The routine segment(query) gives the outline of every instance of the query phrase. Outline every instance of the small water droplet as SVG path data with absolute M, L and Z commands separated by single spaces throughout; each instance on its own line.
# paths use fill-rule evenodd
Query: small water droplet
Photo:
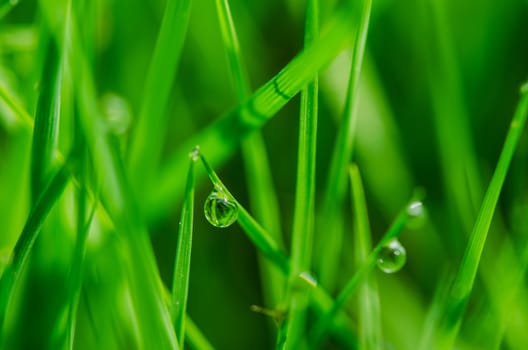
M 316 288 L 318 284 L 317 280 L 309 273 L 307 272 L 303 272 L 299 274 L 299 278 L 311 287 L 314 288 Z
M 412 217 L 418 217 L 423 215 L 424 214 L 424 210 L 423 203 L 420 201 L 414 201 L 408 205 L 407 210 L 407 214 Z
M 116 135 L 121 135 L 125 134 L 128 130 L 131 124 L 132 120 L 130 108 L 127 101 L 123 98 L 115 94 L 111 93 L 106 93 L 108 94 L 104 95 L 101 102 L 103 111 L 106 118 L 106 123 L 110 132 Z
M 528 93 L 528 82 L 527 82 L 522 85 L 520 91 L 521 89 L 521 93 L 526 94 Z
M 406 261 L 406 251 L 405 249 L 398 240 L 392 240 L 380 250 L 377 259 L 377 264 L 379 269 L 386 273 L 393 273 L 398 271 L 405 265 Z
M 197 161 L 199 159 L 200 155 L 200 148 L 197 144 L 189 154 L 189 156 L 193 161 Z
M 238 210 L 236 202 L 227 194 L 223 191 L 214 189 L 207 198 L 204 205 L 204 211 L 206 218 L 213 226 L 222 228 L 230 226 L 237 220 Z

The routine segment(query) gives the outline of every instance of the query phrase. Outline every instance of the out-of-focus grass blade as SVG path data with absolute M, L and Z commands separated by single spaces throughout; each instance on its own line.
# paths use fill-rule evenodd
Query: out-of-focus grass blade
M 255 131 L 242 140 L 242 151 L 244 159 L 246 178 L 251 206 L 257 218 L 281 247 L 283 246 L 278 202 L 272 179 L 268 158 L 263 138 L 259 131 Z M 225 49 L 239 103 L 243 103 L 250 94 L 250 87 L 249 78 L 241 56 L 239 42 L 229 6 L 228 0 L 215 0 Z M 282 287 L 282 274 L 271 264 L 262 259 L 260 263 L 266 301 L 271 305 L 276 305 L 283 292 Z
M 19 2 L 19 0 L 0 0 L 0 20 L 12 10 Z
M 301 106 L 300 111 L 296 185 L 291 248 L 291 268 L 288 283 L 288 316 L 283 326 L 287 328 L 284 334 L 285 343 L 281 345 L 279 341 L 278 348 L 291 349 L 297 349 L 303 341 L 306 325 L 306 309 L 308 305 L 309 288 L 295 288 L 300 273 L 312 271 L 312 259 L 315 213 L 315 189 L 318 107 L 318 75 L 303 88 L 301 95 Z M 317 38 L 319 34 L 319 5 L 318 0 L 309 0 L 306 4 L 306 14 L 304 42 L 305 47 L 310 46 Z
M 328 173 L 325 191 L 318 224 L 319 232 L 327 232 L 324 237 L 316 238 L 320 244 L 318 264 L 318 269 L 321 283 L 330 290 L 334 289 L 340 254 L 335 253 L 341 251 L 341 247 L 343 231 L 342 225 L 343 217 L 343 206 L 345 195 L 347 166 L 353 153 L 358 115 L 358 97 L 359 78 L 361 71 L 367 36 L 371 9 L 371 0 L 364 0 L 355 40 L 352 49 L 352 61 L 343 115 L 334 147 L 330 168 Z
M 282 273 L 287 278 L 290 273 L 290 263 L 289 259 L 270 235 L 254 218 L 250 216 L 246 209 L 236 200 L 211 167 L 203 155 L 203 153 L 200 153 L 201 160 L 212 183 L 215 187 L 221 190 L 229 196 L 231 200 L 235 201 L 238 209 L 238 214 L 237 219 L 240 226 L 258 250 L 272 262 Z M 356 339 L 346 325 L 347 321 L 344 315 L 337 314 L 336 321 L 331 325 L 333 334 L 338 337 L 340 341 L 352 348 L 356 348 Z M 320 287 L 316 287 L 312 292 L 312 301 L 314 309 L 318 315 L 328 313 L 333 304 L 333 300 L 325 290 Z M 401 225 L 403 228 L 404 222 Z M 336 313 L 340 312 L 337 309 Z
M 444 305 L 437 329 L 439 333 L 434 345 L 434 349 L 451 349 L 459 330 L 468 300 L 472 290 L 489 229 L 510 164 L 528 117 L 528 89 L 522 88 L 521 97 L 512 120 L 496 167 L 486 193 L 461 263 Z
M 92 73 L 85 56 L 79 33 L 78 20 L 79 8 L 69 12 L 69 24 L 70 34 L 68 44 L 68 58 L 71 63 L 73 75 L 77 82 L 76 97 L 79 103 L 81 127 L 89 147 L 96 173 L 101 181 L 101 196 L 103 204 L 116 225 L 116 230 L 123 236 L 123 247 L 127 252 L 127 270 L 130 275 L 129 281 L 131 297 L 140 327 L 140 337 L 142 345 L 146 348 L 178 348 L 168 309 L 163 300 L 162 283 L 156 265 L 149 239 L 134 198 L 130 190 L 123 163 L 117 148 L 111 145 L 102 122 L 98 108 L 95 86 Z
M 398 237 L 405 227 L 406 224 L 409 220 L 410 214 L 407 207 L 401 211 L 387 231 L 376 245 L 369 255 L 365 262 L 356 272 L 337 296 L 333 304 L 319 319 L 311 331 L 310 336 L 310 341 L 313 346 L 317 346 L 322 341 L 326 331 L 333 321 L 334 318 L 351 294 L 356 291 L 361 281 L 365 279 L 376 265 L 378 255 L 385 245 L 393 239 Z M 414 198 L 411 203 L 416 200 Z
M 70 165 L 67 161 L 53 177 L 46 189 L 42 192 L 39 198 L 34 205 L 22 232 L 13 250 L 11 258 L 12 260 L 5 270 L 0 281 L 0 331 L 2 331 L 12 289 L 20 276 L 20 271 L 27 260 L 32 247 L 41 230 L 42 225 L 50 211 L 62 194 L 70 178 Z
M 0 84 L 0 98 L 11 110 L 13 114 L 17 119 L 17 123 L 28 129 L 33 129 L 34 122 L 31 116 L 27 112 L 23 106 L 19 103 L 13 95 L 9 93 L 7 88 L 2 84 Z
M 198 157 L 192 154 L 187 177 L 187 183 L 178 232 L 178 240 L 176 252 L 172 290 L 172 302 L 171 313 L 176 335 L 180 348 L 184 347 L 186 312 L 189 284 L 193 227 L 194 205 L 194 164 Z
M 196 145 L 200 145 L 201 149 L 208 154 L 211 162 L 216 166 L 224 161 L 233 154 L 241 139 L 251 132 L 260 128 L 306 85 L 315 75 L 323 67 L 351 42 L 357 26 L 354 21 L 357 3 L 347 0 L 336 12 L 335 16 L 322 37 L 307 48 L 249 98 L 246 102 L 234 110 L 226 114 L 201 132 L 191 137 L 174 152 L 168 161 L 166 167 L 162 170 L 148 203 L 149 210 L 148 217 L 152 218 L 158 215 L 163 215 L 172 202 L 180 198 L 183 191 L 183 183 L 174 178 L 173 174 L 185 172 L 186 162 L 182 161 L 186 158 L 187 151 Z
M 60 112 L 61 61 L 60 54 L 57 45 L 53 39 L 48 39 L 43 70 L 40 82 L 40 91 L 35 119 L 32 148 L 31 171 L 32 172 L 31 187 L 33 198 L 38 198 L 40 192 L 48 181 L 49 174 L 52 169 L 58 138 L 58 131 Z
M 134 130 L 129 156 L 129 170 L 130 180 L 134 190 L 141 199 L 146 194 L 142 192 L 149 188 L 145 184 L 151 184 L 153 174 L 157 168 L 160 155 L 165 137 L 166 109 L 182 51 L 190 12 L 191 0 L 168 0 L 156 44 L 147 75 L 141 108 Z
M 381 329 L 380 306 L 377 284 L 374 274 L 365 279 L 360 287 L 359 304 L 359 319 L 358 321 L 360 349 L 381 349 L 382 343 Z M 359 169 L 354 163 L 349 170 L 352 192 L 351 196 L 353 203 L 355 223 L 355 242 L 356 262 L 359 268 L 367 262 L 369 253 L 372 249 L 371 237 L 371 233 L 365 196 Z

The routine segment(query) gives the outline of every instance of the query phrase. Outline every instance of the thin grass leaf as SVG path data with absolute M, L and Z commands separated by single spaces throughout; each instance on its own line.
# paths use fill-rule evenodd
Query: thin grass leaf
M 273 182 L 264 141 L 260 132 L 255 131 L 242 140 L 242 151 L 244 159 L 245 170 L 251 208 L 257 218 L 272 236 L 279 246 L 283 247 L 278 201 Z M 251 89 L 247 72 L 240 53 L 240 46 L 229 6 L 228 0 L 216 0 L 216 6 L 225 50 L 239 103 L 243 103 L 249 97 Z M 260 262 L 266 302 L 272 305 L 276 305 L 282 295 L 282 274 L 271 264 L 261 258 Z
M 226 194 L 229 198 L 235 202 L 238 211 L 237 218 L 239 224 L 248 235 L 249 238 L 262 254 L 275 264 L 286 276 L 289 271 L 289 261 L 286 255 L 279 247 L 268 232 L 257 223 L 233 196 L 214 171 L 201 152 L 200 154 L 200 159 L 201 159 L 207 174 L 214 186 Z
M 145 183 L 151 184 L 153 174 L 157 168 L 164 140 L 167 115 L 166 111 L 170 94 L 180 59 L 187 29 L 190 12 L 191 0 L 169 0 L 167 3 L 158 37 L 147 75 L 141 108 L 134 130 L 129 156 L 129 172 L 133 188 L 140 198 L 144 198 Z
M 76 97 L 79 104 L 81 126 L 90 149 L 93 163 L 97 173 L 101 180 L 101 195 L 103 204 L 115 223 L 117 231 L 122 235 L 124 247 L 128 254 L 128 264 L 127 268 L 130 275 L 130 283 L 131 297 L 138 320 L 141 324 L 140 338 L 143 346 L 147 348 L 155 347 L 172 348 L 177 350 L 178 346 L 167 307 L 162 298 L 161 280 L 157 268 L 147 232 L 142 220 L 134 198 L 128 186 L 124 165 L 116 146 L 112 146 L 102 124 L 97 101 L 93 76 L 85 56 L 79 33 L 78 20 L 79 8 L 69 12 L 69 25 L 70 35 L 68 43 L 68 54 L 72 67 L 72 72 L 80 87 L 76 91 Z
M 458 333 L 473 286 L 488 233 L 498 200 L 512 159 L 525 126 L 528 115 L 528 91 L 521 90 L 521 97 L 512 120 L 496 167 L 489 185 L 462 260 L 442 311 L 442 318 L 438 326 L 440 339 L 437 340 L 435 345 L 437 349 L 451 349 Z
M 232 155 L 238 145 L 240 140 L 251 132 L 260 128 L 270 119 L 314 77 L 320 69 L 324 66 L 351 42 L 356 28 L 354 13 L 356 12 L 356 2 L 346 1 L 336 12 L 323 36 L 307 48 L 249 98 L 244 104 L 221 117 L 199 133 L 191 137 L 185 142 L 171 155 L 163 169 L 148 201 L 149 210 L 146 216 L 152 219 L 165 212 L 170 205 L 182 195 L 184 184 L 176 179 L 172 174 L 185 172 L 186 162 L 183 161 L 188 151 L 196 145 L 200 145 L 202 151 L 207 153 L 212 164 L 216 166 L 223 162 Z
M 70 350 L 74 349 L 75 330 L 77 317 L 77 313 L 81 289 L 83 273 L 83 268 L 85 257 L 85 252 L 87 240 L 90 229 L 98 204 L 98 199 L 96 198 L 87 216 L 85 213 L 85 204 L 78 205 L 79 211 L 78 218 L 77 236 L 72 261 L 72 266 L 70 272 L 70 279 L 68 288 L 70 299 L 70 306 L 68 312 L 68 326 L 67 343 Z M 85 190 L 81 189 L 78 202 L 81 203 L 85 203 L 87 194 Z
M 182 209 L 179 228 L 172 288 L 172 303 L 171 314 L 174 325 L 176 335 L 180 348 L 184 347 L 186 312 L 189 286 L 189 282 L 191 255 L 193 228 L 194 204 L 194 164 L 198 157 L 191 153 L 185 196 Z
M 320 241 L 320 257 L 318 267 L 321 283 L 332 291 L 335 285 L 340 254 L 334 253 L 340 251 L 343 232 L 342 224 L 343 220 L 343 213 L 342 209 L 345 197 L 347 166 L 352 157 L 356 135 L 358 114 L 358 98 L 359 78 L 361 73 L 371 9 L 371 0 L 364 0 L 356 36 L 352 49 L 351 69 L 348 84 L 342 120 L 334 146 L 330 168 L 328 173 L 321 212 L 319 227 L 319 232 L 329 232 Z
M 279 344 L 278 348 L 289 349 L 298 348 L 303 341 L 306 318 L 306 309 L 308 304 L 309 288 L 299 289 L 295 287 L 297 278 L 301 273 L 311 271 L 314 228 L 315 206 L 315 181 L 317 138 L 318 104 L 318 76 L 316 75 L 301 92 L 301 103 L 299 127 L 296 186 L 291 249 L 291 267 L 288 286 L 289 290 L 289 314 L 283 327 L 287 327 L 284 337 L 285 341 L 283 347 Z M 311 45 L 317 38 L 319 34 L 319 5 L 318 0 L 308 0 L 306 6 L 306 19 L 304 41 L 305 48 Z
M 358 304 L 359 314 L 359 339 L 360 349 L 371 350 L 381 349 L 382 345 L 381 325 L 380 304 L 377 283 L 375 275 L 371 275 L 362 282 L 360 287 Z M 357 266 L 360 267 L 368 262 L 368 256 L 372 249 L 371 233 L 365 196 L 359 169 L 355 164 L 352 164 L 349 169 L 350 180 L 352 189 L 351 196 L 353 203 L 355 223 L 355 248 Z
M 434 122 L 439 145 L 440 158 L 446 194 L 453 204 L 449 207 L 456 208 L 452 213 L 462 225 L 461 229 L 468 235 L 471 230 L 479 204 L 482 199 L 482 181 L 477 175 L 478 170 L 472 135 L 469 130 L 469 118 L 464 99 L 462 81 L 455 53 L 453 40 L 447 20 L 446 6 L 443 1 L 433 0 L 423 3 L 425 14 L 420 17 L 428 23 L 422 27 L 429 29 L 424 32 L 422 45 L 423 53 L 426 58 L 429 88 L 432 101 Z M 456 231 L 449 230 L 455 232 L 453 236 L 459 236 Z
M 366 278 L 376 265 L 378 256 L 383 247 L 392 240 L 398 237 L 405 227 L 411 216 L 407 207 L 401 211 L 387 231 L 376 245 L 369 255 L 365 262 L 355 273 L 349 280 L 336 298 L 333 304 L 326 313 L 321 316 L 311 331 L 310 339 L 312 346 L 316 346 L 321 343 L 327 329 L 332 323 L 334 318 L 343 306 L 347 300 L 357 289 L 362 281 Z M 414 198 L 410 203 L 416 202 Z
M 40 91 L 35 119 L 35 123 L 32 146 L 31 171 L 32 176 L 31 183 L 31 187 L 33 198 L 37 198 L 48 180 L 49 174 L 52 169 L 54 161 L 58 138 L 58 131 L 60 112 L 61 95 L 60 91 L 61 83 L 61 63 L 60 52 L 53 39 L 48 39 L 42 76 L 40 82 Z
M 271 236 L 247 211 L 234 197 L 216 174 L 207 161 L 202 153 L 199 154 L 207 174 L 215 188 L 225 193 L 230 199 L 236 203 L 238 210 L 238 214 L 237 219 L 240 226 L 258 250 L 272 262 L 282 273 L 287 278 L 290 274 L 290 260 L 278 246 Z M 348 322 L 345 316 L 338 310 L 335 322 L 331 325 L 331 329 L 334 335 L 344 344 L 354 350 L 357 346 L 356 339 L 347 326 Z M 318 315 L 322 315 L 328 312 L 334 303 L 329 294 L 319 286 L 313 289 L 311 295 L 314 309 Z
M 3 331 L 3 326 L 8 308 L 10 298 L 13 287 L 17 282 L 20 277 L 20 272 L 27 261 L 32 248 L 50 211 L 61 196 L 70 179 L 70 165 L 67 161 L 53 177 L 46 189 L 42 192 L 39 198 L 35 203 L 16 244 L 11 255 L 11 262 L 6 268 L 0 280 L 0 331 Z

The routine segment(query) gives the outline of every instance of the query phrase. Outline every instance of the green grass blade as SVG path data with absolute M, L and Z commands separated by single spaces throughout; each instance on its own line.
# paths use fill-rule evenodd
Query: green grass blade
M 346 185 L 347 166 L 352 157 L 354 144 L 356 136 L 358 113 L 358 98 L 359 78 L 361 73 L 371 9 L 371 0 L 364 0 L 356 36 L 352 49 L 352 57 L 351 68 L 342 120 L 334 147 L 321 210 L 320 223 L 320 232 L 329 232 L 320 241 L 320 258 L 318 262 L 318 269 L 321 283 L 331 290 L 335 286 L 338 263 L 340 255 L 334 253 L 340 251 L 342 240 L 343 231 L 342 227 L 343 215 L 342 207 L 344 202 Z
M 42 75 L 40 82 L 40 91 L 35 119 L 35 124 L 33 136 L 31 167 L 32 177 L 31 186 L 33 198 L 37 198 L 40 192 L 47 182 L 51 170 L 53 165 L 58 137 L 58 130 L 60 111 L 60 104 L 61 94 L 60 90 L 61 80 L 61 62 L 59 50 L 53 39 L 49 39 L 47 47 Z
M 440 337 L 437 341 L 436 348 L 441 349 L 450 349 L 458 333 L 469 297 L 472 291 L 483 250 L 498 200 L 512 159 L 525 126 L 528 115 L 528 92 L 524 88 L 521 92 L 521 97 L 512 120 L 496 167 L 487 190 L 465 252 L 447 299 L 439 327 Z
M 259 251 L 277 266 L 284 274 L 288 274 L 289 270 L 289 260 L 285 254 L 267 231 L 257 223 L 234 197 L 220 179 L 209 164 L 201 152 L 200 157 L 208 175 L 211 181 L 215 187 L 221 190 L 229 196 L 236 203 L 238 212 L 237 219 L 239 224 Z
M 297 278 L 301 273 L 311 271 L 314 229 L 315 205 L 315 181 L 317 137 L 318 103 L 318 78 L 317 76 L 301 91 L 301 107 L 300 111 L 296 185 L 291 248 L 291 269 L 288 283 L 289 293 L 289 302 L 288 317 L 284 325 L 286 328 L 284 345 L 278 347 L 286 349 L 297 349 L 303 341 L 306 325 L 306 312 L 309 288 L 296 289 Z M 309 0 L 306 5 L 306 18 L 304 42 L 305 47 L 311 45 L 317 38 L 319 34 L 319 5 L 318 0 Z
M 200 156 L 207 173 L 213 185 L 228 195 L 237 204 L 238 210 L 237 221 L 249 238 L 260 252 L 270 260 L 282 273 L 287 278 L 290 274 L 290 261 L 283 251 L 279 247 L 272 237 L 247 211 L 234 197 L 216 174 L 207 161 L 202 152 Z M 331 330 L 336 337 L 350 348 L 356 348 L 356 343 L 355 338 L 346 325 L 348 322 L 345 316 L 341 314 L 337 311 L 336 322 L 332 323 Z M 312 300 L 314 309 L 318 315 L 326 314 L 330 309 L 334 302 L 327 292 L 322 287 L 317 287 L 312 292 Z M 401 223 L 401 227 L 394 228 L 394 230 L 401 229 L 405 223 Z
M 154 172 L 157 168 L 163 144 L 165 132 L 167 115 L 166 111 L 171 91 L 183 48 L 190 12 L 191 0 L 169 0 L 167 3 L 159 34 L 147 75 L 141 108 L 134 130 L 129 156 L 129 172 L 133 188 L 142 199 L 144 195 L 145 183 L 150 184 Z
M 306 49 L 259 89 L 240 107 L 224 115 L 201 132 L 191 137 L 178 148 L 171 156 L 166 165 L 161 171 L 159 178 L 148 202 L 149 211 L 147 216 L 151 218 L 166 212 L 167 208 L 182 195 L 184 184 L 176 179 L 172 174 L 185 172 L 186 162 L 182 161 L 186 158 L 187 151 L 199 144 L 203 152 L 207 153 L 212 164 L 216 166 L 223 162 L 232 155 L 238 145 L 240 140 L 251 132 L 260 128 L 270 119 L 314 77 L 320 69 L 324 66 L 351 42 L 356 26 L 353 20 L 356 3 L 347 1 L 336 11 L 336 15 L 322 37 Z
M 374 274 L 365 279 L 360 287 L 359 305 L 359 338 L 360 348 L 367 350 L 373 349 L 374 350 L 381 349 L 382 344 L 381 327 L 380 304 L 377 284 Z M 353 201 L 355 224 L 355 248 L 357 266 L 360 267 L 368 262 L 368 256 L 372 248 L 370 227 L 365 196 L 359 169 L 354 163 L 349 170 L 352 192 L 351 196 Z
M 171 310 L 176 336 L 178 340 L 180 348 L 184 347 L 186 313 L 188 294 L 191 257 L 193 227 L 194 205 L 194 164 L 196 160 L 192 154 L 188 170 L 185 198 L 182 209 L 179 228 L 172 288 L 172 306 Z
M 36 202 L 26 222 L 23 230 L 15 246 L 11 255 L 11 262 L 6 268 L 0 280 L 0 332 L 3 332 L 3 326 L 10 297 L 13 287 L 19 278 L 23 266 L 28 259 L 31 250 L 41 230 L 41 228 L 50 211 L 61 196 L 70 179 L 70 164 L 65 163 L 53 177 L 46 189 L 42 192 L 39 198 Z
M 322 341 L 326 331 L 332 323 L 335 316 L 347 300 L 357 289 L 362 281 L 366 278 L 376 265 L 378 255 L 385 245 L 394 239 L 398 237 L 405 227 L 410 218 L 407 206 L 396 218 L 392 224 L 371 252 L 365 262 L 348 281 L 336 298 L 333 304 L 326 313 L 321 316 L 311 331 L 311 342 L 314 347 Z
M 78 205 L 79 210 L 77 234 L 72 262 L 72 266 L 70 272 L 69 286 L 68 286 L 70 298 L 70 306 L 68 312 L 68 326 L 67 342 L 70 350 L 74 350 L 74 340 L 78 306 L 81 290 L 83 272 L 83 268 L 85 257 L 86 244 L 91 225 L 98 205 L 98 199 L 96 198 L 87 217 L 84 211 L 85 204 Z M 85 194 L 80 194 L 78 202 L 80 203 L 86 201 L 86 194 L 85 189 L 81 188 L 80 192 Z
M 130 290 L 141 332 L 140 336 L 143 346 L 149 348 L 153 347 L 178 348 L 177 342 L 168 309 L 162 298 L 161 281 L 147 232 L 140 215 L 136 202 L 130 190 L 121 156 L 116 146 L 111 144 L 101 119 L 97 101 L 95 86 L 92 73 L 87 61 L 80 38 L 77 17 L 79 8 L 69 13 L 70 19 L 69 25 L 70 35 L 68 56 L 72 66 L 72 72 L 79 86 L 76 90 L 76 96 L 79 106 L 81 126 L 88 145 L 96 173 L 101 181 L 101 196 L 103 204 L 115 223 L 117 232 L 123 237 L 123 248 L 128 252 L 128 262 L 127 271 L 130 277 Z

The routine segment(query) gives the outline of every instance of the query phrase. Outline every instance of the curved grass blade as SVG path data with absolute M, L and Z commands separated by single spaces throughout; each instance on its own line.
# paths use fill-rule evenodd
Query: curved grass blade
M 352 59 L 343 116 L 333 151 L 331 163 L 327 178 L 320 218 L 319 232 L 329 232 L 324 237 L 320 238 L 320 258 L 318 262 L 318 267 L 321 283 L 332 291 L 335 285 L 340 254 L 334 253 L 340 251 L 342 240 L 343 230 L 342 226 L 343 216 L 342 209 L 345 197 L 347 166 L 352 157 L 356 135 L 358 114 L 358 96 L 359 78 L 361 73 L 371 9 L 371 0 L 364 0 L 356 36 L 352 49 Z
M 6 268 L 0 280 L 0 332 L 2 331 L 11 293 L 13 288 L 20 276 L 20 273 L 29 256 L 31 250 L 41 230 L 41 228 L 50 211 L 61 196 L 70 179 L 70 165 L 67 161 L 53 177 L 46 189 L 42 192 L 39 198 L 36 202 L 27 220 L 23 230 L 13 250 L 11 257 L 11 262 Z
M 134 190 L 138 194 L 138 198 L 144 198 L 145 183 L 151 184 L 153 173 L 157 169 L 165 134 L 165 127 L 167 115 L 166 110 L 170 94 L 182 52 L 190 13 L 191 0 L 168 0 L 152 58 L 146 78 L 144 96 L 130 147 L 129 162 L 129 170 L 130 180 Z
M 238 212 L 237 220 L 242 229 L 260 252 L 270 260 L 281 272 L 286 277 L 290 276 L 290 263 L 289 259 L 286 255 L 278 246 L 269 233 L 261 226 L 257 222 L 234 197 L 225 186 L 206 160 L 201 152 L 200 157 L 208 175 L 213 185 L 228 195 L 237 204 Z M 344 315 L 340 314 L 338 309 L 336 317 L 330 328 L 334 335 L 344 344 L 353 349 L 357 348 L 356 339 L 347 326 L 348 322 Z M 313 307 L 317 314 L 321 315 L 327 313 L 334 303 L 332 299 L 326 291 L 319 286 L 312 291 L 312 299 Z
M 356 28 L 354 18 L 357 2 L 345 1 L 341 6 L 322 37 L 307 48 L 257 91 L 243 104 L 236 109 L 224 115 L 201 132 L 191 137 L 178 148 L 171 156 L 167 162 L 167 166 L 161 170 L 160 176 L 148 202 L 149 211 L 147 217 L 153 218 L 166 212 L 167 207 L 181 196 L 183 192 L 183 183 L 174 178 L 173 174 L 185 172 L 186 162 L 182 161 L 186 158 L 187 151 L 196 145 L 200 145 L 201 149 L 209 155 L 209 159 L 215 166 L 223 162 L 232 155 L 238 145 L 240 140 L 251 132 L 260 128 L 270 119 L 314 77 L 316 73 L 350 43 Z
M 191 256 L 193 227 L 194 205 L 194 164 L 197 159 L 192 152 L 188 171 L 185 198 L 182 209 L 178 234 L 178 241 L 177 245 L 172 288 L 172 303 L 171 314 L 174 325 L 176 335 L 180 348 L 184 347 L 186 312 L 188 294 Z
M 528 112 L 528 89 L 521 89 L 521 97 L 512 120 L 496 167 L 486 193 L 462 260 L 442 310 L 438 326 L 439 338 L 435 342 L 435 349 L 451 349 L 459 330 L 474 283 L 489 229 L 510 164 L 525 126 Z
M 392 224 L 371 252 L 365 262 L 356 272 L 341 291 L 328 311 L 321 316 L 311 331 L 310 339 L 312 346 L 317 346 L 322 341 L 327 329 L 332 323 L 334 318 L 347 300 L 357 289 L 362 281 L 366 278 L 376 265 L 377 258 L 379 253 L 384 246 L 393 239 L 398 237 L 410 218 L 407 206 L 395 219 Z
M 374 350 L 381 349 L 382 344 L 381 327 L 380 304 L 377 283 L 374 275 L 369 275 L 362 283 L 360 287 L 358 304 L 359 312 L 359 343 L 361 349 L 370 350 Z M 357 266 L 360 267 L 368 262 L 368 256 L 372 248 L 370 227 L 365 196 L 359 169 L 354 163 L 349 167 L 349 173 L 352 191 L 351 196 L 353 203 L 355 222 L 355 248 Z

